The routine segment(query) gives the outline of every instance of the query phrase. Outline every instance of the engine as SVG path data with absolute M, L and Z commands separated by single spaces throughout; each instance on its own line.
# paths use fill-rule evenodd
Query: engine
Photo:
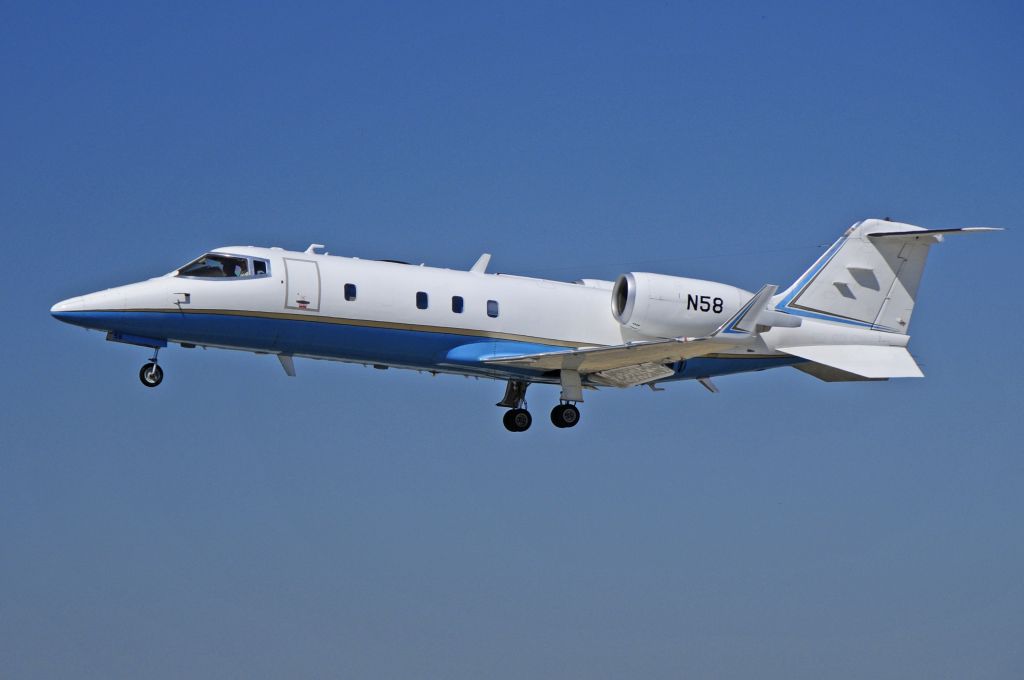
M 631 273 L 620 275 L 612 288 L 611 304 L 613 316 L 620 324 L 643 335 L 662 338 L 681 337 L 700 337 L 709 335 L 735 314 L 741 306 L 751 298 L 751 293 L 735 287 L 709 281 L 649 273 Z

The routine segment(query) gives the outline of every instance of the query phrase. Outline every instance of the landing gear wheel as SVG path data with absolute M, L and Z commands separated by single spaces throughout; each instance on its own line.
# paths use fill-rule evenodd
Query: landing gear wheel
M 572 404 L 559 404 L 554 407 L 551 412 L 551 420 L 554 425 L 559 428 L 570 428 L 576 425 L 579 421 L 580 417 L 580 413 L 577 407 Z
M 139 377 L 142 384 L 148 387 L 156 387 L 163 381 L 163 372 L 159 365 L 151 362 L 144 365 L 140 370 Z
M 527 410 L 519 408 L 514 408 L 506 412 L 503 417 L 503 423 L 507 430 L 514 432 L 521 432 L 527 430 L 532 423 L 532 417 Z

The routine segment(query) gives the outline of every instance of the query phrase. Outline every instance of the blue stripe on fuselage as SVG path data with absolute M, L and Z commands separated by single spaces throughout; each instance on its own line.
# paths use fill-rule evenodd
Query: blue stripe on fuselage
M 143 311 L 54 312 L 59 320 L 84 327 L 156 338 L 166 338 L 202 345 L 213 345 L 288 354 L 305 355 L 367 363 L 390 364 L 430 370 L 442 365 L 480 367 L 480 361 L 488 358 L 566 350 L 560 346 L 502 340 L 452 333 L 434 332 L 230 314 L 201 314 Z M 485 367 L 488 374 L 496 373 L 495 367 Z
M 113 331 L 155 338 L 166 338 L 202 345 L 213 345 L 278 353 L 312 356 L 364 363 L 375 363 L 431 370 L 447 367 L 456 371 L 489 376 L 516 376 L 536 380 L 541 372 L 480 365 L 483 360 L 496 357 L 562 351 L 566 347 L 447 333 L 229 314 L 196 314 L 142 311 L 54 312 L 59 320 L 89 328 Z M 668 381 L 732 374 L 789 365 L 803 361 L 795 357 L 734 358 L 724 356 L 692 358 L 683 363 Z

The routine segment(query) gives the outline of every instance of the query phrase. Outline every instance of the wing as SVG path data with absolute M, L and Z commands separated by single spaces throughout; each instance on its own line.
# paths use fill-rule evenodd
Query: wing
M 693 339 L 678 338 L 657 341 L 635 342 L 607 347 L 594 347 L 573 350 L 521 355 L 487 360 L 484 363 L 539 370 L 575 370 L 581 373 L 590 373 L 648 363 L 665 364 L 735 347 L 740 343 L 730 339 L 719 339 L 709 337 Z
M 666 365 L 684 360 L 751 344 L 755 334 L 744 331 L 744 327 L 753 326 L 765 304 L 777 288 L 770 285 L 761 289 L 737 314 L 709 336 L 698 338 L 680 338 L 634 342 L 608 347 L 589 347 L 572 350 L 519 355 L 485 360 L 486 364 L 545 371 L 569 370 L 596 378 L 598 382 L 624 387 L 647 383 L 673 375 L 675 371 Z

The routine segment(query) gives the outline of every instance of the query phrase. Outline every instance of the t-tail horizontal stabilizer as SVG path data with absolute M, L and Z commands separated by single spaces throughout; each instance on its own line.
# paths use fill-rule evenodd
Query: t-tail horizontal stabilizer
M 883 238 L 890 239 L 895 238 L 914 239 L 922 237 L 932 237 L 939 241 L 941 241 L 943 235 L 953 235 L 990 232 L 1003 231 L 1003 228 L 993 227 L 965 227 L 961 228 L 952 228 L 936 229 L 914 228 L 913 230 L 895 231 L 884 231 L 869 233 L 866 235 L 871 238 Z

